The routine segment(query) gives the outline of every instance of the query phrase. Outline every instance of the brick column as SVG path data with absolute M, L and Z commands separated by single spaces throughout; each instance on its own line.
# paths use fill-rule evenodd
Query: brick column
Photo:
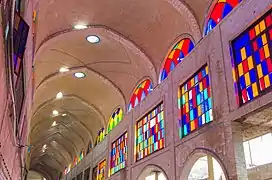
M 236 165 L 237 177 L 238 180 L 248 180 L 246 165 L 244 153 L 243 143 L 242 126 L 240 123 L 234 122 L 232 123 L 233 141 L 233 145 Z

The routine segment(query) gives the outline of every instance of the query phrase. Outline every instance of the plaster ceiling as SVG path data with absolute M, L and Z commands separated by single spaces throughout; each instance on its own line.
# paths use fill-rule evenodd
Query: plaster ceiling
M 36 6 L 38 12 L 34 70 L 35 70 L 35 88 L 31 122 L 30 141 L 33 146 L 31 153 L 31 169 L 46 174 L 57 171 L 62 172 L 65 168 L 82 149 L 86 149 L 90 140 L 94 143 L 99 128 L 107 126 L 108 120 L 115 108 L 120 107 L 126 112 L 130 97 L 135 86 L 145 78 L 150 78 L 155 88 L 161 65 L 170 47 L 182 36 L 189 36 L 196 42 L 200 41 L 205 12 L 209 6 L 211 0 L 186 0 L 182 1 L 162 0 L 117 0 L 113 1 L 99 0 L 39 0 Z M 91 44 L 86 41 L 87 35 L 98 35 L 102 41 L 96 44 Z M 76 30 L 72 27 L 79 23 L 88 24 L 88 29 Z M 78 79 L 72 75 L 76 72 L 85 72 L 86 78 Z M 60 73 L 59 69 L 64 66 L 69 68 L 70 72 Z M 65 97 L 56 100 L 56 94 L 61 91 Z M 57 110 L 60 114 L 56 116 L 51 115 L 53 110 Z M 47 144 L 47 150 L 42 152 L 43 145 Z M 51 126 L 55 120 L 57 125 Z

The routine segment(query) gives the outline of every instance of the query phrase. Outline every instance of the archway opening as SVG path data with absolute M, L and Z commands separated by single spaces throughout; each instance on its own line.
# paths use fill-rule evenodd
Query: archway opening
M 190 180 L 226 180 L 226 177 L 223 170 L 221 166 L 216 159 L 209 155 L 205 155 L 201 157 L 197 159 L 197 160 L 191 169 L 187 179 Z

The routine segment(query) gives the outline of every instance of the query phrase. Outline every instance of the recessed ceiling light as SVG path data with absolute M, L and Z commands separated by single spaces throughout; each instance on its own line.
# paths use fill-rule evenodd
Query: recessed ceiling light
M 67 114 L 65 113 L 63 114 L 61 115 L 63 116 L 67 116 Z
M 56 98 L 56 99 L 60 99 L 63 98 L 63 94 L 64 93 L 61 92 L 57 93 Z
M 90 43 L 94 44 L 100 42 L 100 38 L 98 36 L 94 35 L 90 35 L 88 36 L 87 36 L 86 40 Z
M 83 24 L 78 24 L 74 26 L 74 28 L 79 30 L 82 29 L 86 29 L 87 27 L 87 25 Z
M 58 115 L 60 113 L 56 110 L 53 110 L 52 114 L 53 112 L 53 115 Z
M 44 143 L 43 149 L 46 149 L 47 147 L 46 143 L 45 145 Z
M 64 73 L 64 72 L 68 72 L 69 70 L 69 68 L 65 67 L 61 67 L 59 70 L 59 72 Z
M 56 121 L 55 120 L 52 124 L 53 127 L 57 125 Z
M 84 78 L 86 75 L 82 72 L 77 72 L 73 74 L 75 75 L 74 76 L 77 78 Z

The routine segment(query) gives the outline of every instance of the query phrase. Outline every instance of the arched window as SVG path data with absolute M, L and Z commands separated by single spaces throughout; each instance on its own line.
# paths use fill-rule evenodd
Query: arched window
M 82 162 L 82 160 L 84 156 L 84 150 L 81 150 L 81 152 L 78 157 L 78 164 L 81 160 Z
M 153 89 L 153 86 L 151 80 L 147 79 L 143 81 L 136 87 L 131 97 L 130 102 L 128 107 L 128 111 L 129 111 L 139 104 Z
M 124 115 L 122 110 L 121 108 L 117 108 L 113 113 L 110 119 L 108 124 L 107 133 L 108 133 L 115 127 L 116 127 L 123 118 Z
M 217 1 L 213 7 L 209 10 L 209 13 L 206 19 L 206 22 L 204 28 L 204 34 L 205 36 L 222 20 L 242 1 L 243 0 L 215 0 Z
M 95 145 L 96 145 L 104 140 L 105 136 L 105 129 L 103 128 L 102 127 L 99 131 L 97 136 Z
M 216 159 L 209 155 L 205 155 L 205 156 L 199 158 L 195 163 L 191 169 L 190 174 L 189 172 L 188 180 L 210 179 L 219 180 L 226 180 L 226 178 L 221 166 L 220 165 Z
M 159 83 L 161 83 L 176 66 L 182 61 L 185 56 L 191 52 L 194 47 L 194 43 L 188 38 L 183 38 L 185 39 L 181 39 L 172 49 L 164 61 L 164 63 L 161 69 L 159 79 Z

